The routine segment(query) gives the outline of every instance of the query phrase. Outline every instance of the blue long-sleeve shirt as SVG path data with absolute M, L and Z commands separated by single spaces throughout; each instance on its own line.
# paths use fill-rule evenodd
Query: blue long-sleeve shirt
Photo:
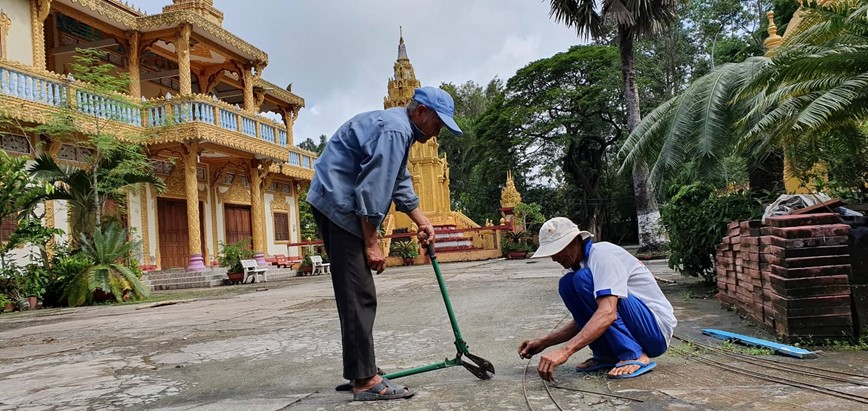
M 410 149 L 414 141 L 414 128 L 404 107 L 361 113 L 343 124 L 329 140 L 324 151 L 314 165 L 315 174 L 308 192 L 307 201 L 333 222 L 354 235 L 363 238 L 359 217 L 366 218 L 377 227 L 381 224 L 393 200 L 397 210 L 407 213 L 418 207 L 419 200 L 413 189 L 407 166 Z

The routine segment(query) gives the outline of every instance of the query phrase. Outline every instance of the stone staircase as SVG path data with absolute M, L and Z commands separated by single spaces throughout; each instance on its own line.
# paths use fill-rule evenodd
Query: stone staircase
M 222 267 L 214 267 L 202 272 L 187 272 L 181 268 L 170 269 L 166 270 L 145 272 L 142 277 L 142 281 L 152 290 L 169 290 L 195 288 L 206 288 L 219 286 L 223 285 L 226 278 L 226 268 Z M 278 268 L 274 266 L 269 266 L 267 274 L 269 282 L 284 280 L 296 276 L 296 271 L 289 268 Z

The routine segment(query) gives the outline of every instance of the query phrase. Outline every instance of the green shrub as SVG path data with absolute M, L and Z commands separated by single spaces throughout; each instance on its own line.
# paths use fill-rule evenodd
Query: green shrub
M 394 252 L 400 257 L 403 258 L 415 259 L 419 254 L 419 246 L 411 240 L 405 241 L 393 241 L 390 248 Z
M 684 275 L 701 277 L 708 282 L 713 282 L 715 277 L 714 266 L 714 254 L 716 245 L 720 243 L 727 231 L 727 225 L 734 220 L 745 220 L 758 218 L 762 215 L 763 209 L 761 202 L 755 198 L 750 191 L 744 190 L 720 194 L 712 186 L 700 183 L 680 187 L 675 195 L 661 209 L 661 220 L 669 236 L 669 266 Z
M 237 242 L 228 244 L 221 242 L 219 244 L 221 248 L 218 256 L 219 266 L 228 268 L 227 272 L 238 273 L 243 272 L 243 267 L 240 260 L 251 259 L 254 257 L 254 252 L 249 249 L 250 239 L 244 239 Z

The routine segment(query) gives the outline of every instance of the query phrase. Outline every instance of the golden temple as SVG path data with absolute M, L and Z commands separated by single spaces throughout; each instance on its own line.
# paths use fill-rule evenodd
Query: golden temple
M 305 100 L 262 77 L 268 65 L 268 54 L 223 28 L 223 13 L 215 8 L 212 0 L 174 0 L 159 13 L 150 16 L 119 0 L 4 0 L 0 5 L 0 102 L 4 117 L 24 126 L 42 125 L 68 102 L 98 102 L 79 114 L 85 117 L 106 119 L 109 128 L 119 133 L 129 132 L 147 136 L 146 145 L 157 175 L 165 181 L 167 189 L 159 194 L 153 187 L 129 193 L 124 221 L 141 241 L 141 259 L 146 270 L 180 268 L 190 272 L 203 272 L 215 262 L 220 244 L 250 238 L 260 265 L 270 255 L 298 253 L 286 245 L 299 241 L 298 188 L 312 179 L 314 154 L 293 146 L 293 127 Z M 62 164 L 82 167 L 88 149 L 75 141 L 60 141 L 26 131 L 26 127 L 0 129 L 0 147 L 9 154 L 33 159 L 46 152 Z M 78 48 L 106 51 L 104 63 L 114 65 L 114 72 L 130 77 L 127 92 L 111 96 L 89 95 L 88 85 L 70 75 Z M 45 224 L 70 232 L 69 217 L 63 201 L 50 201 L 45 204 Z

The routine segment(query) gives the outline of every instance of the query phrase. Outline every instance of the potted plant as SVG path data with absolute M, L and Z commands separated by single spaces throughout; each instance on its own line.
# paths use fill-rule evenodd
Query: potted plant
M 24 271 L 19 279 L 21 292 L 22 296 L 27 298 L 29 309 L 33 310 L 37 308 L 39 300 L 43 296 L 50 281 L 49 271 L 39 264 L 29 264 L 24 267 Z
M 501 247 L 504 256 L 505 256 L 509 259 L 521 259 L 526 258 L 528 252 L 532 252 L 532 248 L 529 242 L 531 238 L 531 233 L 522 230 L 514 232 L 508 231 L 504 233 L 504 240 Z
M 309 275 L 312 271 L 313 268 L 311 259 L 309 255 L 306 255 L 300 264 L 298 269 L 298 273 L 302 275 Z
M 402 258 L 405 265 L 413 265 L 415 261 L 419 254 L 418 245 L 412 241 L 405 241 L 395 242 L 392 244 L 392 248 L 395 253 Z
M 0 293 L 0 312 L 9 312 L 14 310 L 14 305 L 11 299 L 5 294 Z
M 231 283 L 240 283 L 244 278 L 241 260 L 253 258 L 254 254 L 249 248 L 250 239 L 245 239 L 234 243 L 226 244 L 222 242 L 219 244 L 221 248 L 219 254 L 218 259 L 220 266 L 228 268 L 227 273 L 227 277 Z

